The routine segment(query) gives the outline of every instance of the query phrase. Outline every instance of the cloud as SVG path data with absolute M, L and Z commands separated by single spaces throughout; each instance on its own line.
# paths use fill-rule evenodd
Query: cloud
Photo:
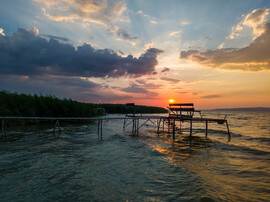
M 139 84 L 146 84 L 147 81 L 144 79 L 138 79 L 135 81 Z
M 179 34 L 180 33 L 182 32 L 180 31 L 176 31 L 169 33 L 169 36 L 174 36 Z
M 122 17 L 127 10 L 127 6 L 123 0 L 98 0 L 100 1 L 92 0 L 46 0 L 47 1 L 39 0 L 34 0 L 44 6 L 43 11 L 44 15 L 51 20 L 56 21 L 79 22 L 84 22 L 100 24 L 106 26 L 110 31 L 114 33 L 123 40 L 129 42 L 133 42 L 132 44 L 134 44 L 133 40 L 137 40 L 137 37 L 133 37 L 128 34 L 123 30 L 116 26 L 115 23 L 120 21 L 129 21 L 129 18 L 126 16 Z
M 82 20 L 87 22 L 91 22 L 106 25 L 112 25 L 116 21 L 121 20 L 121 16 L 127 8 L 125 3 L 121 0 L 98 0 L 100 1 L 92 0 L 46 0 L 47 1 L 39 0 L 34 0 L 37 2 L 43 4 L 45 8 L 42 10 L 46 11 L 46 16 L 55 21 L 69 21 Z
M 56 95 L 61 98 L 69 98 L 84 102 L 109 102 L 117 102 L 123 100 L 127 100 L 133 98 L 132 96 L 121 94 L 114 90 L 105 88 L 101 85 L 88 80 L 77 77 L 51 76 L 29 76 L 29 77 L 17 75 L 0 75 L 0 90 L 4 89 L 13 92 L 15 91 L 21 93 L 33 93 L 47 95 Z
M 147 90 L 147 87 L 144 85 L 139 85 L 135 83 L 132 83 L 129 85 L 130 86 L 126 88 L 122 88 L 121 91 L 128 93 L 132 93 L 141 94 L 154 96 L 158 95 L 157 93 Z
M 138 37 L 135 37 L 130 35 L 124 30 L 120 29 L 117 27 L 113 28 L 115 29 L 115 32 L 120 39 L 126 41 L 132 45 L 133 45 L 133 46 L 137 44 L 134 42 L 138 40 Z
M 40 36 L 41 36 L 48 39 L 53 39 L 63 42 L 69 42 L 71 41 L 67 38 L 56 36 L 45 34 L 40 34 Z
M 150 42 L 146 44 L 143 46 L 147 49 L 151 48 L 155 45 L 154 44 L 153 42 Z
M 128 87 L 120 89 L 120 91 L 127 93 L 142 94 L 140 95 L 147 96 L 151 96 L 147 98 L 150 99 L 156 96 L 158 96 L 158 93 L 151 90 L 155 90 L 159 88 L 160 86 L 161 85 L 151 84 L 144 84 L 134 83 L 130 83 L 130 85 Z M 135 96 L 138 97 L 138 95 Z
M 240 34 L 238 33 L 243 30 L 245 26 L 253 29 L 253 34 L 255 35 L 254 39 L 255 39 L 259 36 L 264 33 L 264 25 L 266 21 L 266 18 L 269 14 L 269 9 L 254 9 L 251 13 L 247 14 L 243 20 L 237 25 L 233 27 L 230 35 L 228 38 L 231 39 L 233 39 Z
M 156 18 L 144 13 L 144 12 L 140 10 L 135 13 L 138 14 L 145 16 L 144 17 L 151 19 L 148 21 L 153 24 L 158 24 L 157 19 L 158 18 Z
M 96 49 L 91 46 L 92 45 L 86 44 L 76 47 L 68 43 L 62 43 L 54 38 L 45 39 L 40 35 L 38 33 L 38 29 L 33 27 L 29 29 L 18 29 L 17 32 L 7 36 L 0 35 L 0 74 L 15 75 L 54 75 L 88 77 L 118 77 L 125 76 L 138 77 L 144 75 L 156 74 L 155 68 L 158 63 L 157 60 L 157 56 L 164 51 L 157 49 L 151 48 L 137 58 L 130 55 L 126 57 L 119 56 L 117 53 L 112 50 L 106 49 Z
M 165 73 L 171 70 L 169 69 L 171 68 L 165 67 L 164 67 L 161 72 L 161 73 Z
M 193 50 L 183 51 L 179 54 L 182 59 L 187 59 L 192 60 L 202 65 L 213 68 L 217 68 L 233 70 L 251 71 L 270 70 L 270 54 L 269 56 L 270 48 L 270 22 L 263 25 L 264 33 L 258 37 L 248 46 L 239 49 L 231 48 L 212 50 L 202 52 L 197 50 Z
M 131 93 L 139 93 L 148 94 L 149 92 L 149 91 L 143 88 L 139 85 L 134 83 L 130 84 L 130 86 L 126 88 L 122 88 L 121 91 Z
M 0 35 L 1 35 L 5 36 L 3 28 L 0 28 Z
M 217 94 L 213 94 L 211 95 L 201 96 L 201 98 L 206 99 L 216 98 L 221 97 L 221 96 Z
M 150 20 L 150 23 L 154 24 L 158 24 L 158 22 L 154 20 Z
M 170 83 L 177 83 L 181 81 L 181 80 L 167 77 L 162 77 L 159 79 L 166 81 Z
M 182 21 L 181 24 L 183 25 L 187 25 L 192 24 L 190 22 L 186 21 Z

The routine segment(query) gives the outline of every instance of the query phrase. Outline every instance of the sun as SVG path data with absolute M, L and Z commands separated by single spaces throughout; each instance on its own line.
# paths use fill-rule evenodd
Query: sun
M 169 99 L 169 103 L 174 103 L 174 99 Z

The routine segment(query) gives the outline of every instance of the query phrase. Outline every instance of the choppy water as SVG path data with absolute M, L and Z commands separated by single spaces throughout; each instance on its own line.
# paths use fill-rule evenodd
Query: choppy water
M 7 141 L 0 141 L 0 201 L 7 201 L 126 201 L 202 201 L 206 200 L 223 201 L 270 201 L 270 112 L 227 112 L 232 138 L 228 143 L 225 125 L 209 124 L 208 138 L 205 137 L 204 131 L 198 129 L 191 141 L 188 137 L 188 132 L 177 136 L 176 141 L 172 142 L 172 136 L 167 133 L 157 135 L 151 124 L 141 129 L 138 138 L 129 134 L 130 128 L 123 132 L 121 120 L 104 122 L 103 135 L 103 142 L 97 139 L 97 123 L 82 125 L 62 124 L 63 134 L 58 138 L 52 137 L 52 128 L 47 125 L 39 126 L 8 128 Z M 216 117 L 220 112 L 211 112 L 210 116 Z M 205 125 L 200 125 L 203 129 Z

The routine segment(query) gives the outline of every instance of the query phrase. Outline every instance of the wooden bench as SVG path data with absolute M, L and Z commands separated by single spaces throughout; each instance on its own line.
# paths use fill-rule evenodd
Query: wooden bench
M 169 108 L 170 112 L 169 116 L 176 116 L 176 117 L 180 116 L 184 116 L 191 117 L 193 116 L 195 111 L 197 111 L 194 108 L 194 104 L 192 103 L 177 103 L 173 104 L 169 104 L 168 110 Z

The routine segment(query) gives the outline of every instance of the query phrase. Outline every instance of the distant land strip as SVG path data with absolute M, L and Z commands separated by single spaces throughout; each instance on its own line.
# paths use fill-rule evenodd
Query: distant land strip
M 95 116 L 102 115 L 102 111 L 96 110 L 94 109 L 101 108 L 105 109 L 106 113 L 118 113 L 120 114 L 131 113 L 135 110 L 131 108 L 126 108 L 126 104 L 105 104 L 85 103 L 79 102 L 69 99 L 60 99 L 54 96 L 48 95 L 44 96 L 35 94 L 23 94 L 13 93 L 6 91 L 2 90 L 0 93 L 0 116 L 8 116 L 31 117 L 91 117 Z M 161 107 L 144 106 L 140 105 L 135 106 L 136 113 L 167 113 L 168 111 Z
M 219 111 L 270 111 L 270 107 L 252 107 L 250 108 L 225 108 L 217 109 L 213 109 L 210 111 L 214 110 Z

